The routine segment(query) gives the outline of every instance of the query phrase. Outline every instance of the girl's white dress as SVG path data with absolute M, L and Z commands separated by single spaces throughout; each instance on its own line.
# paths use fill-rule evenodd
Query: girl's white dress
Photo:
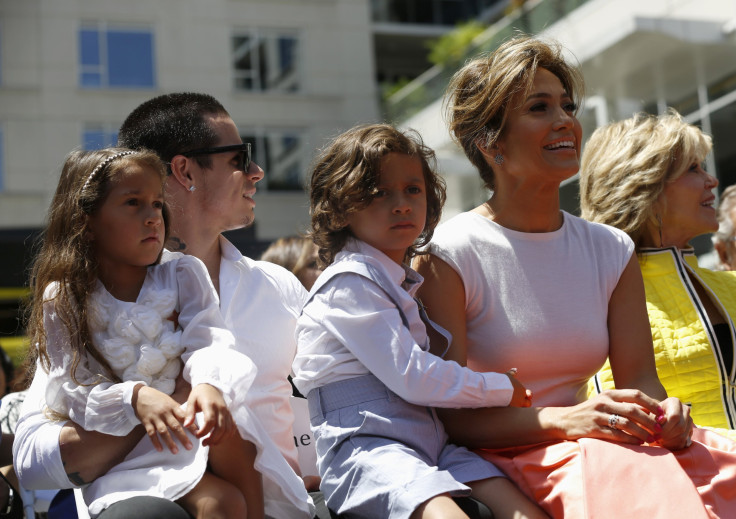
M 67 328 L 61 320 L 55 305 L 56 284 L 50 284 L 44 293 L 44 322 L 51 366 L 46 394 L 47 405 L 52 410 L 66 416 L 86 429 L 117 436 L 127 435 L 139 422 L 131 403 L 134 386 L 143 383 L 169 394 L 173 392 L 176 379 L 183 367 L 183 377 L 193 385 L 208 383 L 220 389 L 242 436 L 257 445 L 256 467 L 278 495 L 269 495 L 270 508 L 267 513 L 276 517 L 310 517 L 310 512 L 305 490 L 298 479 L 283 477 L 292 470 L 261 425 L 245 405 L 245 396 L 255 376 L 256 367 L 248 357 L 234 350 L 234 338 L 223 322 L 216 293 L 203 264 L 196 257 L 167 253 L 165 263 L 150 267 L 136 302 L 126 302 L 115 299 L 99 282 L 88 303 L 88 321 L 93 341 L 122 382 L 115 384 L 102 375 L 104 371 L 96 360 L 88 355 L 83 357 L 76 370 L 77 384 L 70 376 L 72 355 Z M 93 517 L 115 502 L 139 495 L 149 495 L 175 500 L 189 492 L 200 480 L 206 468 L 208 448 L 192 437 L 194 448 L 173 454 L 167 448 L 158 453 L 148 437 L 144 437 L 121 463 L 86 487 L 82 493 Z

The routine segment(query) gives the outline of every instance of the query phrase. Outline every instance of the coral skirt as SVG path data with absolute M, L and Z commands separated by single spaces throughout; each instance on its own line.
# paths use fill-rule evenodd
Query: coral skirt
M 587 438 L 576 441 L 567 441 L 506 449 L 480 449 L 478 453 L 501 469 L 529 496 L 537 501 L 552 518 L 589 519 L 640 517 L 650 519 L 686 518 L 691 519 L 736 518 L 736 443 L 707 429 L 694 428 L 692 446 L 674 452 L 657 446 L 635 446 Z

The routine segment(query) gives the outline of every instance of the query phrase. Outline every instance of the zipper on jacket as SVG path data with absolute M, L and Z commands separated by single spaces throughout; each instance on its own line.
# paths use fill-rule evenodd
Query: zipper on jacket
M 734 429 L 736 421 L 736 407 L 734 403 L 735 389 L 730 372 L 733 372 L 733 366 L 725 367 L 719 344 L 706 310 L 701 302 L 690 276 L 691 273 L 709 293 L 713 293 L 703 281 L 687 264 L 682 257 L 680 251 L 674 248 L 667 248 L 674 257 L 674 263 L 682 282 L 688 293 L 698 314 L 711 346 L 721 376 L 727 383 L 722 386 L 721 392 L 727 421 L 730 429 Z M 734 326 L 729 314 L 724 312 L 719 300 L 718 305 L 729 325 L 732 341 L 734 340 Z M 736 345 L 736 341 L 731 344 Z

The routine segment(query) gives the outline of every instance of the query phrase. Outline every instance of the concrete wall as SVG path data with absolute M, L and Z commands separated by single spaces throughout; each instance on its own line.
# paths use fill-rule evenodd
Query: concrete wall
M 359 122 L 370 122 L 379 119 L 375 84 L 369 0 L 100 0 L 3 0 L 0 4 L 0 129 L 3 141 L 4 190 L 0 191 L 0 229 L 41 227 L 65 155 L 80 144 L 85 123 L 99 123 L 116 129 L 131 109 L 152 96 L 175 91 L 202 91 L 216 96 L 230 112 L 243 135 L 251 128 L 294 128 L 304 133 L 305 165 L 310 163 L 314 149 L 324 144 L 327 138 Z M 79 87 L 78 31 L 82 23 L 88 21 L 147 27 L 153 29 L 156 86 L 152 89 L 84 89 Z M 295 93 L 254 93 L 234 90 L 231 62 L 231 38 L 235 30 L 255 27 L 293 29 L 299 38 L 299 71 L 302 89 Z M 304 192 L 258 192 L 257 197 L 257 239 L 268 240 L 300 230 L 307 224 L 306 199 Z

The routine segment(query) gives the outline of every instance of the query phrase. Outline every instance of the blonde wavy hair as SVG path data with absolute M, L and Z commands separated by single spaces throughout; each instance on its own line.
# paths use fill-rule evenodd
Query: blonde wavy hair
M 369 206 L 376 194 L 380 176 L 380 163 L 382 158 L 390 153 L 400 153 L 419 159 L 423 169 L 427 202 L 427 211 L 424 229 L 413 245 L 407 250 L 407 259 L 419 253 L 419 249 L 429 242 L 440 219 L 442 207 L 446 197 L 444 180 L 435 172 L 436 161 L 434 152 L 424 144 L 418 133 L 411 131 L 403 132 L 387 124 L 372 124 L 354 127 L 335 138 L 316 158 L 312 170 L 309 189 L 310 199 L 311 229 L 309 235 L 318 247 L 319 267 L 331 265 L 335 256 L 343 247 L 352 234 L 347 225 L 347 217 Z
M 736 204 L 736 185 L 730 185 L 721 194 L 717 213 L 717 217 L 719 224 L 719 229 L 713 236 L 713 242 L 716 243 L 720 242 L 725 244 L 734 234 L 734 225 L 730 217 L 730 213 Z
M 731 213 L 736 205 L 736 185 L 730 185 L 721 193 L 717 212 L 717 216 L 719 227 L 712 237 L 712 241 L 718 254 L 719 262 L 718 260 L 717 270 L 731 270 L 734 263 L 732 256 L 732 251 L 728 244 L 734 237 L 734 223 L 731 217 Z
M 627 232 L 639 250 L 648 230 L 659 225 L 657 217 L 658 211 L 666 202 L 662 194 L 667 183 L 676 180 L 694 162 L 702 162 L 712 149 L 712 139 L 694 125 L 685 123 L 679 113 L 671 108 L 667 113 L 657 116 L 639 113 L 628 119 L 598 128 L 588 140 L 582 156 L 580 174 L 580 194 L 582 215 L 585 219 L 610 225 Z
M 576 106 L 583 95 L 584 87 L 582 75 L 576 67 L 568 65 L 562 54 L 562 47 L 556 43 L 546 43 L 530 36 L 518 36 L 504 43 L 492 53 L 480 56 L 470 61 L 454 75 L 446 90 L 444 104 L 451 134 L 456 142 L 461 146 L 471 163 L 477 168 L 486 187 L 492 190 L 494 186 L 494 173 L 480 149 L 489 150 L 503 135 L 510 110 L 530 92 L 538 68 L 543 68 L 554 74 L 558 78 Z

